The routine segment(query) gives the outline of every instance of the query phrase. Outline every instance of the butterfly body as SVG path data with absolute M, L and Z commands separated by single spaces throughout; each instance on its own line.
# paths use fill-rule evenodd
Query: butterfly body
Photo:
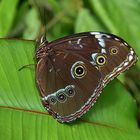
M 63 122 L 68 122 L 72 121 L 81 116 L 95 103 L 102 90 L 107 83 L 121 73 L 133 65 L 136 61 L 137 57 L 133 49 L 123 40 L 115 35 L 98 32 L 86 32 L 62 38 L 55 41 L 49 43 L 46 41 L 41 42 L 36 54 L 37 61 L 36 72 L 36 79 L 39 89 L 44 107 L 48 110 L 48 112 L 54 116 L 58 121 Z

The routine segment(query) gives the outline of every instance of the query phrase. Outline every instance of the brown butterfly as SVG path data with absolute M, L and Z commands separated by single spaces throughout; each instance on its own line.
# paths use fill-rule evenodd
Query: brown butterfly
M 39 88 L 40 93 L 42 100 L 43 105 L 54 118 L 61 122 L 69 122 L 74 120 L 82 116 L 86 111 L 90 109 L 92 105 L 96 102 L 97 98 L 106 84 L 122 72 L 126 70 L 133 65 L 137 61 L 137 57 L 133 49 L 122 39 L 114 35 L 100 32 L 86 32 L 84 33 L 74 34 L 74 35 L 55 40 L 55 41 L 48 43 L 47 40 L 42 39 L 37 50 L 36 55 L 37 60 L 36 71 L 36 81 Z

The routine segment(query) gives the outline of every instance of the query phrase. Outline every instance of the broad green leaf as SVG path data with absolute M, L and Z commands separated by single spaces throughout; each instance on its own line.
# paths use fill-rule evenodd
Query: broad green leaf
M 28 12 L 29 6 L 29 5 L 27 1 L 23 3 L 18 7 L 18 12 L 17 12 L 12 26 L 9 33 L 8 32 L 8 37 L 12 37 L 10 38 L 21 35 L 25 29 L 25 27 L 29 27 L 25 25 L 26 21 L 25 22 L 28 13 L 29 11 Z
M 30 9 L 27 15 L 26 20 L 26 30 L 24 31 L 23 38 L 28 39 L 36 39 L 36 38 L 39 34 L 39 32 L 41 24 L 39 20 L 38 14 L 36 9 L 35 8 L 31 8 L 33 9 Z
M 34 0 L 34 3 L 37 7 L 38 5 L 43 6 L 48 8 L 54 12 L 59 12 L 61 8 L 61 6 L 60 1 L 54 0 Z
M 41 140 L 55 140 L 59 139 L 80 140 L 86 140 L 84 139 L 93 140 L 119 140 L 117 139 L 126 140 L 136 140 L 140 139 L 140 131 L 138 128 L 136 118 L 137 110 L 135 102 L 131 96 L 128 92 L 119 81 L 113 80 L 103 91 L 96 104 L 81 118 L 74 122 L 70 124 L 60 124 L 49 115 L 47 113 L 43 107 L 41 103 L 40 97 L 35 82 L 35 67 L 27 68 L 18 71 L 18 69 L 25 65 L 30 64 L 35 64 L 34 60 L 35 50 L 34 51 L 35 45 L 34 41 L 16 40 L 7 40 L 1 39 L 0 42 L 0 100 L 0 140 L 10 140 L 12 139 L 17 140 L 28 139 L 32 140 L 36 139 Z
M 103 28 L 96 18 L 94 14 L 93 16 L 89 11 L 88 9 L 81 9 L 78 14 L 77 17 L 75 24 L 75 32 L 80 32 L 95 31 L 105 31 L 105 28 Z
M 17 4 L 18 4 L 18 0 L 11 0 L 13 1 L 9 0 L 1 0 L 0 3 L 0 37 L 8 36 L 7 35 L 12 25 L 16 12 Z

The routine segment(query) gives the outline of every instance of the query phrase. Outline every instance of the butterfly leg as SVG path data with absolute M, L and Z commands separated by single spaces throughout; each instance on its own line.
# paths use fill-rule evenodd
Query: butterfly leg
M 32 68 L 32 67 L 36 65 L 34 64 L 27 64 L 29 65 L 25 65 L 18 69 L 18 71 L 20 71 L 24 69 L 25 68 Z

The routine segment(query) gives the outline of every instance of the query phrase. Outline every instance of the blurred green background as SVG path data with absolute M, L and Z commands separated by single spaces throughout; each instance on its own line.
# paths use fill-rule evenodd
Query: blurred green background
M 98 31 L 111 33 L 119 36 L 129 43 L 133 47 L 139 57 L 140 55 L 140 0 L 88 0 L 29 0 L 0 0 L 0 38 L 19 38 L 29 40 L 34 40 L 38 38 L 44 29 L 44 25 L 46 25 L 46 32 L 48 40 L 51 41 L 64 36 L 70 35 L 76 33 L 87 31 Z M 128 90 L 136 102 L 138 108 L 137 119 L 140 123 L 140 64 L 139 60 L 136 65 L 128 71 L 118 77 L 118 78 Z

